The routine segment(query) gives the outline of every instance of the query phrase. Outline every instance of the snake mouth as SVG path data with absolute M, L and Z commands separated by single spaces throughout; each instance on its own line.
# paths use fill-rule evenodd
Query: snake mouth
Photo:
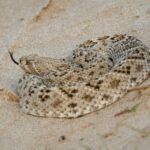
M 13 52 L 8 51 L 11 59 L 16 65 L 19 65 L 19 63 L 15 60 L 13 56 Z

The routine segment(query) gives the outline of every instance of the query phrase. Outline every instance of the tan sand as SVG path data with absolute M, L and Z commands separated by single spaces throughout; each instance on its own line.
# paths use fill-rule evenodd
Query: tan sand
M 80 118 L 68 120 L 64 119 L 42 118 L 30 116 L 22 113 L 14 96 L 12 100 L 3 95 L 6 89 L 14 93 L 17 81 L 22 75 L 20 68 L 12 63 L 8 54 L 8 49 L 14 52 L 14 57 L 17 59 L 24 55 L 35 53 L 39 54 L 43 56 L 48 56 L 58 58 L 67 56 L 76 45 L 85 40 L 105 35 L 111 35 L 117 33 L 125 33 L 133 35 L 142 40 L 146 45 L 150 47 L 150 0 L 60 0 L 26 0 L 22 1 L 18 0 L 1 0 L 0 3 L 0 86 L 0 149 L 3 150 L 148 150 L 150 146 L 150 88 L 132 91 L 120 101 L 102 110 Z M 150 80 L 147 80 L 143 85 L 150 85 Z

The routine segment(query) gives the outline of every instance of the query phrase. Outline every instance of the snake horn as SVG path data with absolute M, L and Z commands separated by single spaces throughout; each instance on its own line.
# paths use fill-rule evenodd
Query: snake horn
M 19 63 L 15 60 L 13 56 L 13 52 L 8 51 L 11 59 L 16 65 L 19 65 Z

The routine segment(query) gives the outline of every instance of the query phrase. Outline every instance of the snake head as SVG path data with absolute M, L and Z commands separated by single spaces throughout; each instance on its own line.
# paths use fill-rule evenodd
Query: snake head
M 35 54 L 31 54 L 31 55 L 21 57 L 19 60 L 19 65 L 24 72 L 27 73 L 33 73 L 35 69 L 35 65 L 34 67 L 35 62 L 33 62 L 37 59 L 39 59 L 39 56 Z

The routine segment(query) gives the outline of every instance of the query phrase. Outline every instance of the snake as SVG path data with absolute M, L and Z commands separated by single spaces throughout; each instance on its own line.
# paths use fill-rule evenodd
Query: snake
M 17 93 L 20 98 L 19 102 L 21 110 L 25 113 L 35 116 L 58 118 L 76 118 L 97 111 L 110 105 L 121 99 L 131 89 L 139 85 L 145 80 L 147 79 L 150 71 L 150 49 L 146 46 L 138 39 L 136 37 L 125 34 L 117 34 L 110 36 L 102 36 L 92 40 L 87 40 L 76 46 L 67 57 L 57 59 L 49 57 L 40 56 L 35 54 L 21 57 L 18 62 L 13 58 L 13 53 L 10 53 L 12 61 L 20 67 L 23 72 L 23 76 L 19 80 L 17 84 Z

